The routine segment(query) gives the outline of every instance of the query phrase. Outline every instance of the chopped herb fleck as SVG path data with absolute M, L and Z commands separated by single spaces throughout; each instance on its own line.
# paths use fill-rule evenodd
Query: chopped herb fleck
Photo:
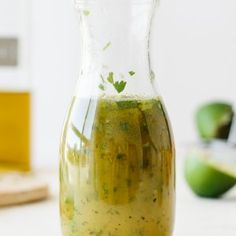
M 155 197 L 153 200 L 154 204 L 155 203 L 157 199 Z
M 139 234 L 137 235 L 141 236 L 144 236 L 144 232 L 142 231 L 138 232 Z
M 120 214 L 119 211 L 116 210 L 112 208 L 110 208 L 107 212 L 108 214 L 115 215 L 119 215 Z
M 111 42 L 109 42 L 103 47 L 103 51 L 104 51 L 110 47 L 111 46 Z
M 103 84 L 99 84 L 98 88 L 99 86 L 99 90 L 100 88 L 103 92 L 105 89 L 105 88 Z
M 90 235 L 101 236 L 103 233 L 103 231 L 101 230 L 97 232 L 93 231 L 90 231 L 89 233 Z
M 85 16 L 89 16 L 90 15 L 90 11 L 88 10 L 84 10 L 83 13 Z
M 105 84 L 105 80 L 102 74 L 100 74 L 100 77 L 103 83 L 104 82 Z
M 129 129 L 129 123 L 127 122 L 120 122 L 120 128 L 124 131 L 128 131 Z
M 112 72 L 110 72 L 107 78 L 107 81 L 112 84 L 114 84 L 114 73 Z
M 123 81 L 124 80 L 118 81 L 115 82 L 114 78 L 114 74 L 113 72 L 109 72 L 107 79 L 108 82 L 113 85 L 113 86 L 116 90 L 119 94 L 120 93 L 125 89 L 127 82 Z M 101 87 L 100 89 L 102 89 Z
M 119 160 L 125 160 L 126 159 L 126 155 L 124 154 L 118 153 L 120 154 L 118 154 L 116 159 Z
M 115 212 L 118 216 L 120 214 L 119 211 L 115 210 Z
M 108 195 L 109 191 L 107 185 L 105 183 L 103 186 L 103 191 L 105 195 Z
M 128 72 L 130 76 L 136 75 L 135 74 L 135 72 L 134 71 L 130 71 Z
M 122 80 L 120 81 L 116 81 L 113 85 L 117 92 L 120 93 L 125 89 L 127 82 L 126 82 Z
M 150 77 L 151 82 L 153 82 L 155 79 L 155 73 L 152 71 L 151 70 Z

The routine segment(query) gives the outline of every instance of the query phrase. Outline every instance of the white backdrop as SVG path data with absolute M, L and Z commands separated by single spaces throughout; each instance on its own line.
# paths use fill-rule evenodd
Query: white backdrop
M 173 126 L 177 144 L 194 139 L 196 135 L 193 124 L 193 113 L 200 102 L 216 99 L 222 99 L 232 101 L 236 99 L 236 0 L 161 0 L 160 19 L 154 35 L 156 42 L 155 52 L 157 60 L 159 83 L 160 89 L 166 103 Z M 80 59 L 79 54 L 80 35 L 77 21 L 71 0 L 33 0 L 33 16 L 32 27 L 33 31 L 32 56 L 34 88 L 34 163 L 41 166 L 56 166 L 58 162 L 58 145 L 64 117 L 73 91 L 79 70 Z

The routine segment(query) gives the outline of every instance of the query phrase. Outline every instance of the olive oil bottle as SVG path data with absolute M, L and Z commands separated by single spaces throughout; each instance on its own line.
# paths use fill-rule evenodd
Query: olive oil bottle
M 22 92 L 10 91 L 8 92 L 0 92 L 0 145 L 0 170 L 19 170 L 26 171 L 30 169 L 30 92 Z
M 31 103 L 30 76 L 30 59 L 29 55 L 30 49 L 30 32 L 29 28 L 30 22 L 30 10 L 29 1 L 25 0 L 21 1 L 14 0 L 10 1 L 6 0 L 2 0 L 0 3 L 0 171 L 30 171 L 30 135 L 31 131 L 30 124 Z

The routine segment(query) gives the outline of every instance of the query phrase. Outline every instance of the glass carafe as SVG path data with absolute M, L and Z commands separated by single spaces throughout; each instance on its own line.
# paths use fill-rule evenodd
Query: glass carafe
M 149 49 L 152 20 L 157 4 L 157 0 L 76 0 L 75 5 L 79 16 L 83 43 L 82 48 L 83 56 L 81 72 L 77 88 L 68 112 L 63 131 L 60 149 L 60 207 L 63 236 L 168 236 L 172 235 L 173 228 L 175 201 L 175 153 L 171 129 L 163 102 L 156 88 L 155 74 L 152 69 Z

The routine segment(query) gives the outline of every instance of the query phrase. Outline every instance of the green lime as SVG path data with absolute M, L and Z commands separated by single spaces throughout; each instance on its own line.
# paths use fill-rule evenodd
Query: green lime
M 232 107 L 230 104 L 222 102 L 212 102 L 203 105 L 197 110 L 196 115 L 196 124 L 198 132 L 201 138 L 205 139 L 206 140 L 210 140 L 215 138 L 222 139 L 227 139 L 229 134 L 230 127 L 232 122 L 234 112 Z
M 185 178 L 189 186 L 197 196 L 212 198 L 217 198 L 224 194 L 236 184 L 236 170 L 234 173 L 231 168 L 231 170 L 227 171 L 227 168 L 223 167 L 223 165 L 218 163 L 213 160 L 209 159 L 209 154 L 206 150 L 202 149 L 196 149 L 189 152 L 185 161 L 184 171 L 185 173 Z

